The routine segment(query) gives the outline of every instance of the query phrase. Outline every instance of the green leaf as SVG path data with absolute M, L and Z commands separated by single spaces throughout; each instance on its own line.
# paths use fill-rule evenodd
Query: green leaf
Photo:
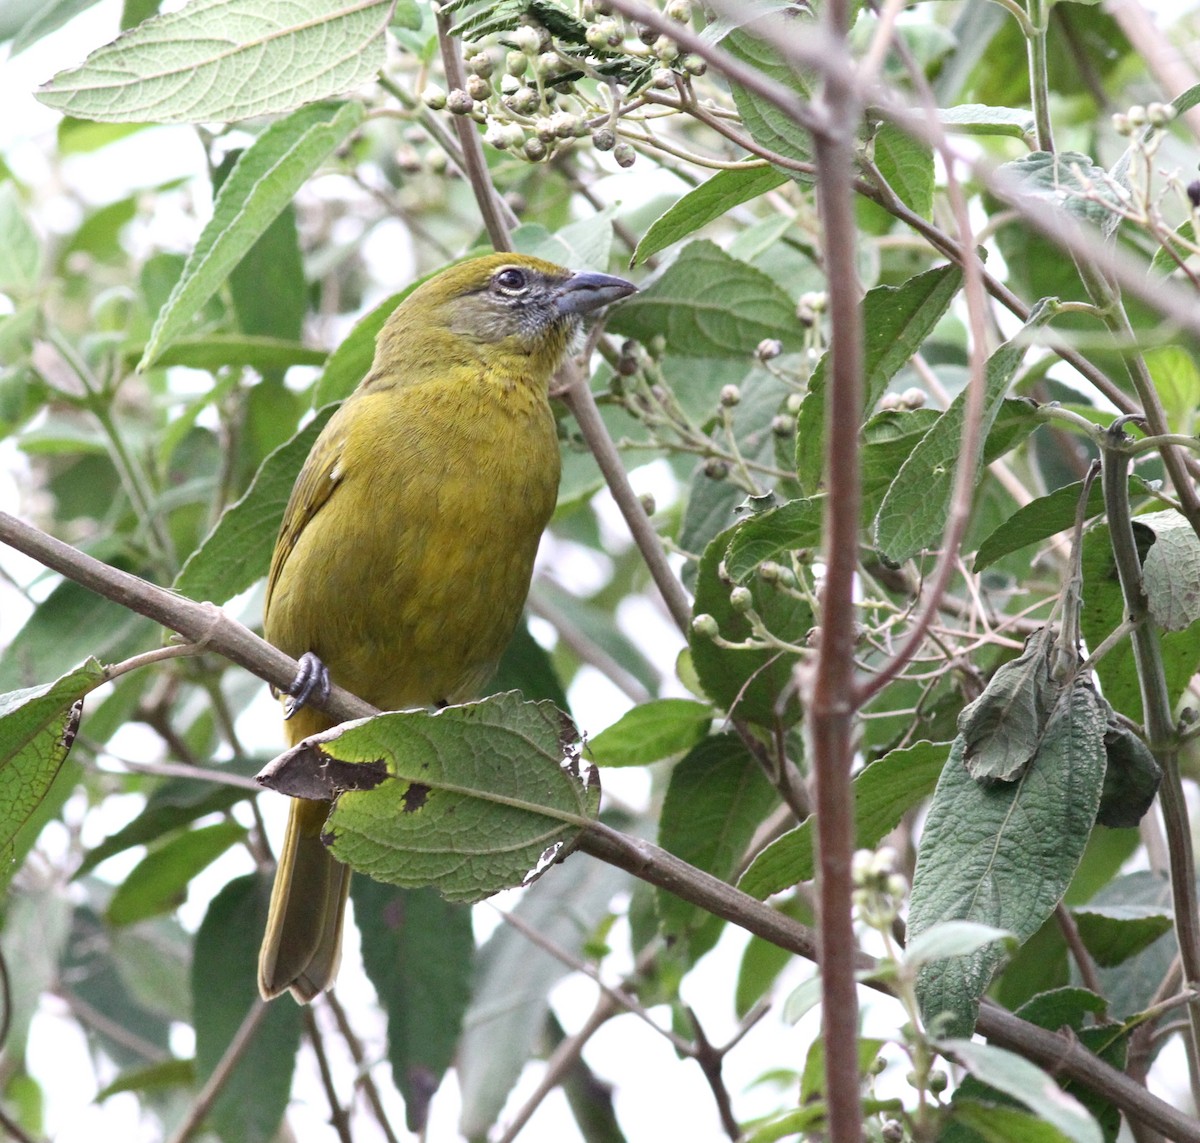
M 9 58 L 13 57 L 59 28 L 79 14 L 95 5 L 99 0 L 49 0 L 35 9 L 33 16 L 22 26 L 12 42 Z
M 1154 274 L 1167 274 L 1175 270 L 1181 263 L 1185 263 L 1192 254 L 1192 249 L 1196 241 L 1195 229 L 1191 220 L 1187 219 L 1174 230 L 1171 237 L 1164 241 L 1152 258 L 1149 273 Z
M 338 799 L 327 823 L 333 854 L 343 861 L 377 879 L 410 888 L 434 885 L 448 900 L 473 902 L 528 881 L 532 871 L 545 866 L 547 856 L 569 846 L 585 823 L 595 817 L 600 793 L 595 772 L 580 769 L 578 731 L 550 702 L 524 703 L 513 691 L 476 703 L 446 707 L 432 714 L 424 711 L 395 712 L 349 723 L 310 738 L 284 755 L 271 788 L 294 793 L 290 780 L 309 781 L 335 767 L 330 780 L 337 786 L 350 786 L 349 773 L 357 769 L 374 788 L 351 790 Z
M 980 782 L 1010 782 L 1022 774 L 1039 749 L 1047 720 L 1056 702 L 1059 688 L 1053 677 L 1055 664 L 1055 630 L 1048 625 L 1029 636 L 1021 655 L 998 668 L 979 697 L 962 710 L 958 719 L 958 730 L 963 742 L 963 760 L 972 778 Z
M 512 232 L 513 248 L 517 252 L 531 254 L 576 270 L 583 269 L 606 270 L 611 261 L 615 207 L 608 207 L 596 213 L 566 224 L 553 232 L 538 223 L 525 223 Z
M 96 1094 L 95 1103 L 102 1103 L 113 1095 L 123 1092 L 154 1092 L 177 1087 L 184 1088 L 191 1087 L 195 1079 L 195 1066 L 192 1060 L 170 1058 L 161 1062 L 125 1070 Z
M 96 660 L 90 659 L 79 667 L 49 684 L 0 695 L 0 854 L 7 856 L 18 832 L 38 808 L 65 761 L 78 729 L 84 696 L 105 680 L 104 670 Z
M 782 440 L 775 436 L 772 427 L 773 421 L 783 408 L 791 391 L 788 385 L 762 368 L 754 367 L 737 378 L 742 398 L 736 409 L 732 432 L 742 458 L 764 464 L 777 464 L 777 452 Z M 682 550 L 703 553 L 716 536 L 739 520 L 745 492 L 730 481 L 708 477 L 701 462 L 693 472 L 678 541 Z M 716 373 L 714 360 L 702 361 L 698 359 L 692 362 L 693 372 Z M 694 582 L 696 565 L 690 562 L 684 569 L 684 578 L 690 587 Z M 675 385 L 687 386 L 684 376 L 671 379 Z M 710 412 L 696 419 L 708 419 Z M 714 392 L 712 405 L 717 404 Z
M 1084 535 L 1082 564 L 1084 576 L 1083 604 L 1081 610 L 1081 631 L 1088 646 L 1096 647 L 1110 634 L 1124 613 L 1124 601 L 1117 574 L 1107 524 L 1097 524 Z M 1140 685 L 1129 640 L 1122 640 L 1097 663 L 1096 670 L 1105 696 L 1115 710 L 1137 722 L 1143 718 Z M 1159 641 L 1168 694 L 1173 704 L 1181 698 L 1194 674 L 1200 669 L 1200 641 L 1191 630 L 1162 632 Z M 1145 560 L 1155 541 L 1155 532 L 1141 524 L 1142 517 L 1134 517 L 1133 527 L 1140 557 Z M 1159 600 L 1161 605 L 1169 605 L 1170 598 L 1168 593 Z
M 61 72 L 39 90 L 36 97 L 48 106 L 80 118 L 113 122 L 201 123 L 211 121 L 224 122 L 280 114 L 351 90 L 371 81 L 384 63 L 384 35 L 391 9 L 390 0 L 342 0 L 334 4 L 305 0 L 287 6 L 242 4 L 234 0 L 195 0 L 180 10 L 156 15 L 91 54 L 81 66 Z
M 873 847 L 900 822 L 904 814 L 932 791 L 945 764 L 949 743 L 918 742 L 909 747 L 893 751 L 869 765 L 854 779 L 855 843 L 857 847 Z M 815 877 L 814 821 L 810 818 L 774 841 L 759 853 L 739 881 L 739 889 L 760 900 Z
M 517 629 L 504 652 L 495 674 L 488 685 L 490 692 L 518 690 L 526 700 L 550 700 L 561 710 L 569 711 L 569 704 L 551 656 L 530 633 L 526 624 L 522 623 Z
M 1158 791 L 1163 771 L 1154 755 L 1142 740 L 1110 712 L 1104 739 L 1107 764 L 1103 791 L 1097 817 L 1098 823 L 1110 828 L 1133 828 L 1148 811 Z
M 405 289 L 386 298 L 358 321 L 349 334 L 326 360 L 325 367 L 313 390 L 313 407 L 318 408 L 342 400 L 349 395 L 366 375 L 373 362 L 378 334 L 388 318 L 403 299 L 426 279 L 420 279 Z
M 761 147 L 791 159 L 805 161 L 811 160 L 812 148 L 808 132 L 796 123 L 793 118 L 757 92 L 731 81 L 730 90 L 743 125 Z M 721 42 L 721 46 L 736 58 L 749 65 L 759 74 L 796 93 L 801 100 L 807 101 L 813 97 L 814 86 L 809 77 L 800 73 L 764 40 L 741 28 L 734 28 Z M 792 34 L 803 35 L 805 27 L 812 27 L 812 17 L 790 8 L 788 12 L 793 29 Z M 789 177 L 797 177 L 797 172 L 787 171 Z
M 636 265 L 713 221 L 740 204 L 758 197 L 788 181 L 786 177 L 773 167 L 721 171 L 684 195 L 653 222 L 638 244 L 630 261 L 630 265 Z
M 725 560 L 727 574 L 736 583 L 745 584 L 764 561 L 776 560 L 782 555 L 798 549 L 817 547 L 820 543 L 824 506 L 820 500 L 799 499 L 791 501 L 752 516 L 735 527 Z
M 646 702 L 632 708 L 614 724 L 589 741 L 587 751 L 589 758 L 602 767 L 645 765 L 690 749 L 706 737 L 712 721 L 714 711 L 708 705 L 690 700 L 670 698 Z
M 1173 929 L 1172 913 L 1155 906 L 1139 905 L 1088 905 L 1071 910 L 1080 935 L 1095 962 L 1102 967 L 1111 967 L 1122 963 L 1145 949 L 1160 937 Z
M 234 268 L 228 279 L 230 293 L 240 329 L 247 335 L 278 339 L 284 342 L 299 342 L 308 305 L 308 289 L 299 244 L 294 206 L 289 202 L 267 227 Z
M 1069 1137 L 1052 1124 L 1020 1108 L 972 1098 L 954 1098 L 951 1111 L 951 1124 L 971 1128 L 984 1143 L 1070 1143 Z M 945 1143 L 958 1143 L 962 1136 L 951 1135 L 949 1129 L 944 1136 Z
M 933 149 L 926 143 L 917 140 L 892 123 L 884 122 L 876 131 L 873 141 L 873 152 L 875 164 L 889 185 L 905 205 L 915 213 L 926 219 L 931 217 L 934 183 Z
M 914 876 L 909 918 L 910 941 L 940 921 L 955 919 L 976 921 L 1013 932 L 1022 942 L 1034 934 L 1060 901 L 1076 869 L 1094 823 L 1103 779 L 1105 709 L 1089 684 L 1078 679 L 1061 696 L 1049 720 L 1037 754 L 1018 781 L 981 786 L 972 779 L 963 765 L 964 742 L 960 735 L 953 744 L 926 821 Z M 955 1035 L 973 1029 L 979 1000 L 1002 956 L 993 946 L 967 957 L 957 958 L 920 971 L 917 991 L 928 1022 L 941 1016 Z
M 1148 349 L 1145 353 L 1145 363 L 1154 381 L 1154 387 L 1166 412 L 1169 431 L 1189 435 L 1195 432 L 1197 411 L 1200 406 L 1200 370 L 1194 357 L 1183 346 L 1172 344 Z
M 204 228 L 150 334 L 139 369 L 145 370 L 157 362 L 163 350 L 184 333 L 190 322 L 289 203 L 298 189 L 363 120 L 364 108 L 358 103 L 312 105 L 300 108 L 286 118 L 271 124 L 240 157 L 215 198 L 212 218 Z
M 211 1076 L 250 1011 L 263 1003 L 257 992 L 257 953 L 266 922 L 270 893 L 269 880 L 252 873 L 229 882 L 212 901 L 196 935 L 191 974 L 192 1005 L 197 1075 L 202 1084 Z M 223 1139 L 245 1143 L 268 1143 L 275 1138 L 288 1103 L 301 1029 L 300 1007 L 289 1002 L 269 1004 L 239 1060 L 239 1066 L 231 1071 L 206 1119 Z
M 238 802 L 253 796 L 254 790 L 215 782 L 211 783 L 191 778 L 172 778 L 166 780 L 151 792 L 141 813 L 125 826 L 88 851 L 75 874 L 76 879 L 88 873 L 107 858 L 137 845 L 148 844 L 206 815 L 227 810 Z M 261 767 L 254 761 L 239 766 L 235 762 L 228 765 L 229 770 L 249 777 Z M 204 778 L 204 771 L 197 771 L 197 778 Z
M 334 411 L 334 406 L 323 409 L 287 443 L 274 450 L 264 461 L 245 494 L 225 511 L 197 550 L 188 558 L 176 579 L 173 589 L 195 600 L 222 603 L 250 587 L 267 572 L 276 538 L 294 482 L 319 433 Z
M 1105 225 L 1114 215 L 1091 196 L 1112 196 L 1106 189 L 1108 180 L 1107 172 L 1095 165 L 1089 156 L 1073 151 L 1052 152 L 1038 151 L 1001 165 L 996 172 L 997 177 L 1016 187 L 1023 195 L 1045 200 L 1047 210 L 1066 210 L 1080 220 Z
M 225 367 L 250 367 L 259 372 L 287 369 L 295 365 L 321 366 L 328 357 L 325 351 L 311 348 L 296 342 L 273 337 L 214 333 L 180 336 L 157 356 L 156 365 L 163 367 L 178 365 L 214 372 Z M 124 356 L 132 363 L 144 353 L 144 347 L 133 346 Z
M 151 850 L 117 887 L 106 911 L 107 920 L 114 925 L 126 925 L 160 913 L 171 911 L 186 899 L 187 887 L 193 877 L 246 835 L 246 829 L 232 820 L 183 832 Z
M 761 341 L 770 337 L 780 340 L 787 351 L 803 348 L 803 333 L 791 298 L 763 272 L 731 257 L 713 243 L 703 240 L 690 243 L 655 282 L 612 309 L 607 325 L 608 332 L 646 342 L 660 334 L 665 337 L 667 351 L 683 355 L 744 359 L 749 366 Z
M 658 841 L 662 847 L 697 868 L 722 880 L 730 879 L 741 862 L 757 828 L 778 801 L 778 795 L 761 768 L 735 734 L 707 737 L 673 768 L 661 812 Z M 711 914 L 662 889 L 657 896 L 658 910 L 667 939 L 686 939 L 690 959 L 694 960 L 710 949 L 720 933 L 723 923 Z
M 956 462 L 961 450 L 967 391 L 963 390 L 955 399 L 905 461 L 888 491 L 880 508 L 875 527 L 877 543 L 889 561 L 898 565 L 940 540 L 944 529 L 955 477 Z M 985 436 L 999 413 L 1008 388 L 1024 355 L 1026 346 L 1022 340 L 1015 339 L 1004 344 L 988 359 L 980 431 Z M 972 483 L 976 485 L 985 460 L 981 448 Z
M 947 265 L 916 275 L 899 287 L 879 286 L 869 290 L 863 302 L 865 392 L 863 408 L 864 415 L 874 407 L 892 378 L 915 354 L 944 315 L 961 285 L 961 271 L 955 266 Z M 822 476 L 825 400 L 830 359 L 827 352 L 817 364 L 797 417 L 796 454 L 797 476 L 802 488 L 810 494 L 816 490 Z
M 969 955 L 995 942 L 1005 945 L 1005 954 L 1010 955 L 1016 951 L 1017 942 L 1013 934 L 995 927 L 974 922 L 950 920 L 936 924 L 908 942 L 902 956 L 903 964 L 913 967 L 952 957 Z
M 996 107 L 980 104 L 965 104 L 939 109 L 938 116 L 940 123 L 950 131 L 973 135 L 998 135 L 1023 138 L 1031 134 L 1035 126 L 1035 120 L 1031 111 L 1021 108 Z
M 792 724 L 801 716 L 791 672 L 798 655 L 772 648 L 723 648 L 711 638 L 689 627 L 688 635 L 694 667 L 706 695 L 732 715 L 765 727 Z M 751 638 L 751 626 L 745 614 L 733 608 L 729 596 L 734 586 L 723 570 L 724 555 L 737 529 L 728 529 L 715 537 L 703 553 L 696 578 L 694 614 L 707 614 L 715 620 L 722 640 L 738 643 Z M 813 614 L 807 603 L 758 579 L 749 584 L 753 606 L 767 628 L 780 639 L 799 645 L 813 625 Z
M 39 277 L 42 255 L 40 242 L 26 215 L 15 184 L 10 180 L 0 183 L 0 292 L 7 293 L 19 298 L 32 292 Z
M 629 892 L 631 876 L 606 863 L 590 860 L 568 875 L 543 878 L 525 890 L 512 913 L 516 921 L 545 940 L 543 948 L 512 924 L 501 924 L 477 953 L 475 985 L 455 1063 L 463 1101 L 458 1133 L 465 1139 L 483 1139 L 498 1119 L 528 1060 L 537 1052 L 545 1031 L 551 989 L 573 969 L 551 950 L 563 949 L 574 958 L 589 957 L 597 932 L 609 917 L 610 903 L 616 894 Z
M 882 410 L 872 415 L 863 428 L 862 457 L 862 519 L 864 527 L 868 527 L 874 520 L 890 486 L 900 468 L 936 421 L 940 414 L 934 409 L 921 408 L 908 410 Z
M 1019 508 L 988 536 L 980 546 L 973 561 L 973 570 L 979 573 L 1004 556 L 1031 544 L 1043 541 L 1074 526 L 1079 499 L 1083 491 L 1083 481 L 1078 481 L 1059 488 Z M 1103 490 L 1099 481 L 1093 481 L 1084 518 L 1089 519 L 1103 512 Z M 1130 476 L 1130 493 L 1144 493 L 1149 489 L 1141 477 Z
M 1178 953 L 1178 945 L 1173 933 L 1165 933 L 1145 949 L 1112 968 L 1097 967 L 1101 990 L 1108 1002 L 1111 1015 L 1116 1019 L 1127 1020 L 1154 1003 L 1161 983 Z M 1171 916 L 1173 908 L 1171 884 L 1166 874 L 1147 870 L 1140 870 L 1133 873 L 1120 875 L 1099 890 L 1087 904 L 1087 909 L 1098 910 L 1132 906 Z
M 1153 533 L 1154 541 L 1143 561 L 1143 584 L 1151 614 L 1156 622 L 1167 631 L 1183 631 L 1200 617 L 1200 542 L 1187 519 L 1178 511 L 1167 510 L 1138 516 L 1135 523 Z
M 431 890 L 402 890 L 361 876 L 351 880 L 355 920 L 362 935 L 363 964 L 387 1014 L 388 1057 L 395 1082 L 404 1098 L 408 1128 L 415 1133 L 424 1132 L 429 1101 L 453 1058 L 471 990 L 474 946 L 469 908 L 448 903 Z
M 1103 1143 L 1103 1136 L 1097 1123 L 1078 1101 L 1063 1091 L 1053 1079 L 1039 1068 L 1017 1054 L 990 1044 L 957 1039 L 938 1041 L 937 1048 L 953 1058 L 976 1078 L 1017 1101 L 1053 1127 L 1072 1143 Z

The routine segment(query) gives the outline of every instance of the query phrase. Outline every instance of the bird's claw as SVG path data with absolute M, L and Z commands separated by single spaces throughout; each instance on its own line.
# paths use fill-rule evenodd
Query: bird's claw
M 288 720 L 314 697 L 320 703 L 329 697 L 331 686 L 329 671 L 320 658 L 311 651 L 303 654 L 298 661 L 299 667 L 295 678 L 286 693 L 290 696 L 284 704 L 284 717 Z

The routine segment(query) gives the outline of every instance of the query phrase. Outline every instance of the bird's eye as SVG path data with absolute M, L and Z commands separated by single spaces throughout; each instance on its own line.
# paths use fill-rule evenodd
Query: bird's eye
M 527 281 L 525 273 L 521 269 L 514 267 L 508 267 L 498 271 L 494 278 L 495 284 L 502 290 L 506 292 L 517 292 L 525 288 Z

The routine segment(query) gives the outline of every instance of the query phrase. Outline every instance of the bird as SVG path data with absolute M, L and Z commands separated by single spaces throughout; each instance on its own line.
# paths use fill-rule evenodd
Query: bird
M 583 316 L 636 291 L 626 280 L 590 270 L 575 272 L 532 256 L 500 252 L 459 262 L 427 280 L 402 300 L 380 329 L 371 369 L 322 429 L 299 473 L 284 512 L 268 574 L 263 623 L 265 639 L 302 662 L 285 705 L 285 735 L 290 746 L 332 725 L 332 720 L 304 702 L 331 680 L 382 710 L 432 708 L 476 697 L 495 669 L 523 611 L 539 541 L 555 506 L 560 469 L 557 427 L 549 402 L 549 382 L 576 343 Z M 259 989 L 266 1000 L 288 991 L 305 1004 L 331 985 L 337 972 L 351 870 L 334 858 L 321 837 L 332 803 L 295 798 L 278 862 L 259 961 Z

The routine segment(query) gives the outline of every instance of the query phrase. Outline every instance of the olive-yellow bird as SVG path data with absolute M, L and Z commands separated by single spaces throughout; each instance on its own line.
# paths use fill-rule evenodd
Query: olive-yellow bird
M 634 291 L 623 279 L 592 272 L 575 273 L 535 257 L 501 253 L 462 262 L 425 282 L 398 306 L 379 333 L 373 367 L 319 435 L 293 486 L 269 571 L 264 626 L 267 640 L 381 709 L 422 708 L 470 698 L 486 683 L 517 624 L 527 595 L 538 541 L 555 505 L 560 466 L 556 427 L 548 399 L 548 382 L 572 346 L 583 315 Z M 305 1003 L 330 985 L 337 970 L 350 870 L 332 858 L 321 838 L 330 803 L 297 799 L 293 803 L 275 881 L 259 964 L 259 989 L 267 999 L 289 990 Z M 332 724 L 321 712 L 299 705 L 285 726 L 291 744 Z

